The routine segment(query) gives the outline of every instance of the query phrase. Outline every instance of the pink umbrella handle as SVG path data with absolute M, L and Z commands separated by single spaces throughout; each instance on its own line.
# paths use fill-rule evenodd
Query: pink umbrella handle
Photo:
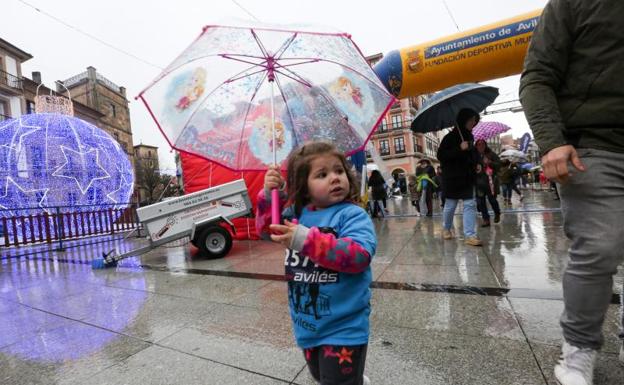
M 281 222 L 281 217 L 279 207 L 279 193 L 278 189 L 272 189 L 271 192 L 271 212 L 272 224 L 280 224 Z

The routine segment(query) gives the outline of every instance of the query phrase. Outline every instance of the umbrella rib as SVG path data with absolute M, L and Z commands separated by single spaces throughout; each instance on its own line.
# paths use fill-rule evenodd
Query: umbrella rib
M 299 75 L 287 69 L 286 70 L 292 74 L 292 76 L 278 70 L 275 70 L 275 72 L 280 74 L 293 80 L 303 85 L 308 87 L 312 87 L 312 85 Z
M 275 55 L 276 56 L 276 60 L 279 60 L 286 50 L 292 43 L 297 36 L 299 34 L 295 32 L 289 39 L 287 39 L 277 51 Z
M 231 83 L 235 81 L 249 77 L 259 73 L 265 72 L 265 68 L 254 72 L 249 73 L 245 73 L 251 68 L 249 68 L 239 73 L 238 74 L 231 78 L 226 80 L 221 84 L 224 84 Z
M 267 57 L 269 56 L 268 52 L 260 40 L 253 28 L 250 30 L 253 37 L 260 49 L 264 56 Z
M 241 145 L 245 131 L 245 124 L 250 111 L 252 106 L 252 103 L 256 96 L 258 91 L 263 83 L 267 76 L 266 71 L 258 83 L 249 101 L 244 117 L 242 121 L 243 127 L 242 126 L 239 142 L 239 146 L 238 151 L 239 153 L 237 157 L 239 163 L 238 168 L 241 169 L 241 161 L 242 145 Z
M 352 72 L 358 75 L 365 80 L 379 88 L 383 89 L 385 93 L 386 92 L 385 88 L 380 87 L 378 84 L 371 80 L 369 76 L 363 74 L 359 71 L 345 64 L 340 63 L 332 60 L 320 58 L 283 58 L 280 60 L 304 60 L 317 61 L 315 62 L 321 61 L 331 63 L 347 69 Z M 304 64 L 308 64 L 308 62 L 302 62 L 300 63 L 293 63 L 288 66 L 292 66 Z M 283 67 L 282 65 L 279 66 Z
M 266 60 L 261 61 L 263 62 L 258 63 L 245 60 L 234 57 L 233 56 L 235 55 L 225 54 L 219 54 L 220 57 L 231 60 L 241 62 L 255 66 L 258 66 L 266 68 Z
M 296 141 L 297 146 L 301 141 L 297 136 L 297 131 L 295 127 L 295 120 L 293 116 L 287 101 L 285 95 L 281 86 L 281 83 L 278 76 L 275 77 L 275 82 L 279 90 L 281 95 L 284 102 L 285 108 L 291 121 L 291 124 L 293 137 Z M 294 145 L 293 148 L 295 147 Z

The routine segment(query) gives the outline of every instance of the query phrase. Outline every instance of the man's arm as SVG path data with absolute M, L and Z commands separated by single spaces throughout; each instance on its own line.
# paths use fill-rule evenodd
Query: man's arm
M 544 9 L 534 33 L 525 59 L 523 72 L 520 81 L 520 99 L 524 109 L 526 117 L 540 150 L 544 154 L 556 147 L 562 146 L 567 144 L 563 133 L 565 128 L 558 106 L 556 92 L 561 85 L 567 70 L 569 55 L 573 42 L 574 27 L 575 23 L 567 0 L 551 0 Z

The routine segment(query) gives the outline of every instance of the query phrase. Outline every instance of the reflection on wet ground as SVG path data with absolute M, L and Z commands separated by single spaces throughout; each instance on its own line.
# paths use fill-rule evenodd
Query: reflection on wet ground
M 143 238 L 103 239 L 97 244 L 75 241 L 62 253 L 49 246 L 3 249 L 0 265 L 0 384 L 118 384 L 123 383 L 210 384 L 313 384 L 291 335 L 283 270 L 283 251 L 275 244 L 259 241 L 237 241 L 227 258 L 216 260 L 194 259 L 183 242 L 159 248 L 139 258 L 129 258 L 115 269 L 91 271 L 89 261 L 116 246 L 129 250 L 145 244 Z M 369 357 L 366 370 L 373 384 L 555 384 L 552 374 L 561 338 L 557 319 L 562 309 L 561 278 L 569 242 L 563 236 L 561 214 L 549 193 L 526 191 L 524 200 L 505 210 L 500 224 L 478 229 L 484 248 L 465 246 L 461 239 L 442 241 L 438 206 L 433 218 L 418 217 L 406 198 L 389 200 L 390 217 L 374 220 L 380 244 L 372 266 L 374 274 Z M 614 282 L 614 295 L 604 327 L 606 343 L 597 363 L 595 384 L 622 384 L 624 367 L 617 363 L 618 295 L 624 275 L 621 270 Z M 461 219 L 458 215 L 456 234 L 461 234 Z

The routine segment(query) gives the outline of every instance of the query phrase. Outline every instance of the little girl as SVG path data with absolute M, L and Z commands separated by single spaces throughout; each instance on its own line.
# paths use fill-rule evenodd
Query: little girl
M 354 203 L 358 195 L 357 186 L 344 157 L 333 145 L 322 142 L 312 142 L 294 151 L 288 160 L 287 179 L 288 203 L 284 192 L 280 192 L 280 207 L 287 206 L 282 215 L 283 224 L 270 225 L 270 190 L 274 188 L 284 190 L 285 184 L 278 169 L 272 168 L 265 174 L 264 189 L 258 196 L 256 225 L 261 237 L 280 243 L 287 248 L 285 264 L 290 310 L 296 342 L 302 348 L 312 376 L 322 384 L 370 384 L 368 378 L 363 375 L 369 334 L 370 286 L 372 279 L 370 264 L 376 249 L 376 237 L 372 221 L 364 210 Z

